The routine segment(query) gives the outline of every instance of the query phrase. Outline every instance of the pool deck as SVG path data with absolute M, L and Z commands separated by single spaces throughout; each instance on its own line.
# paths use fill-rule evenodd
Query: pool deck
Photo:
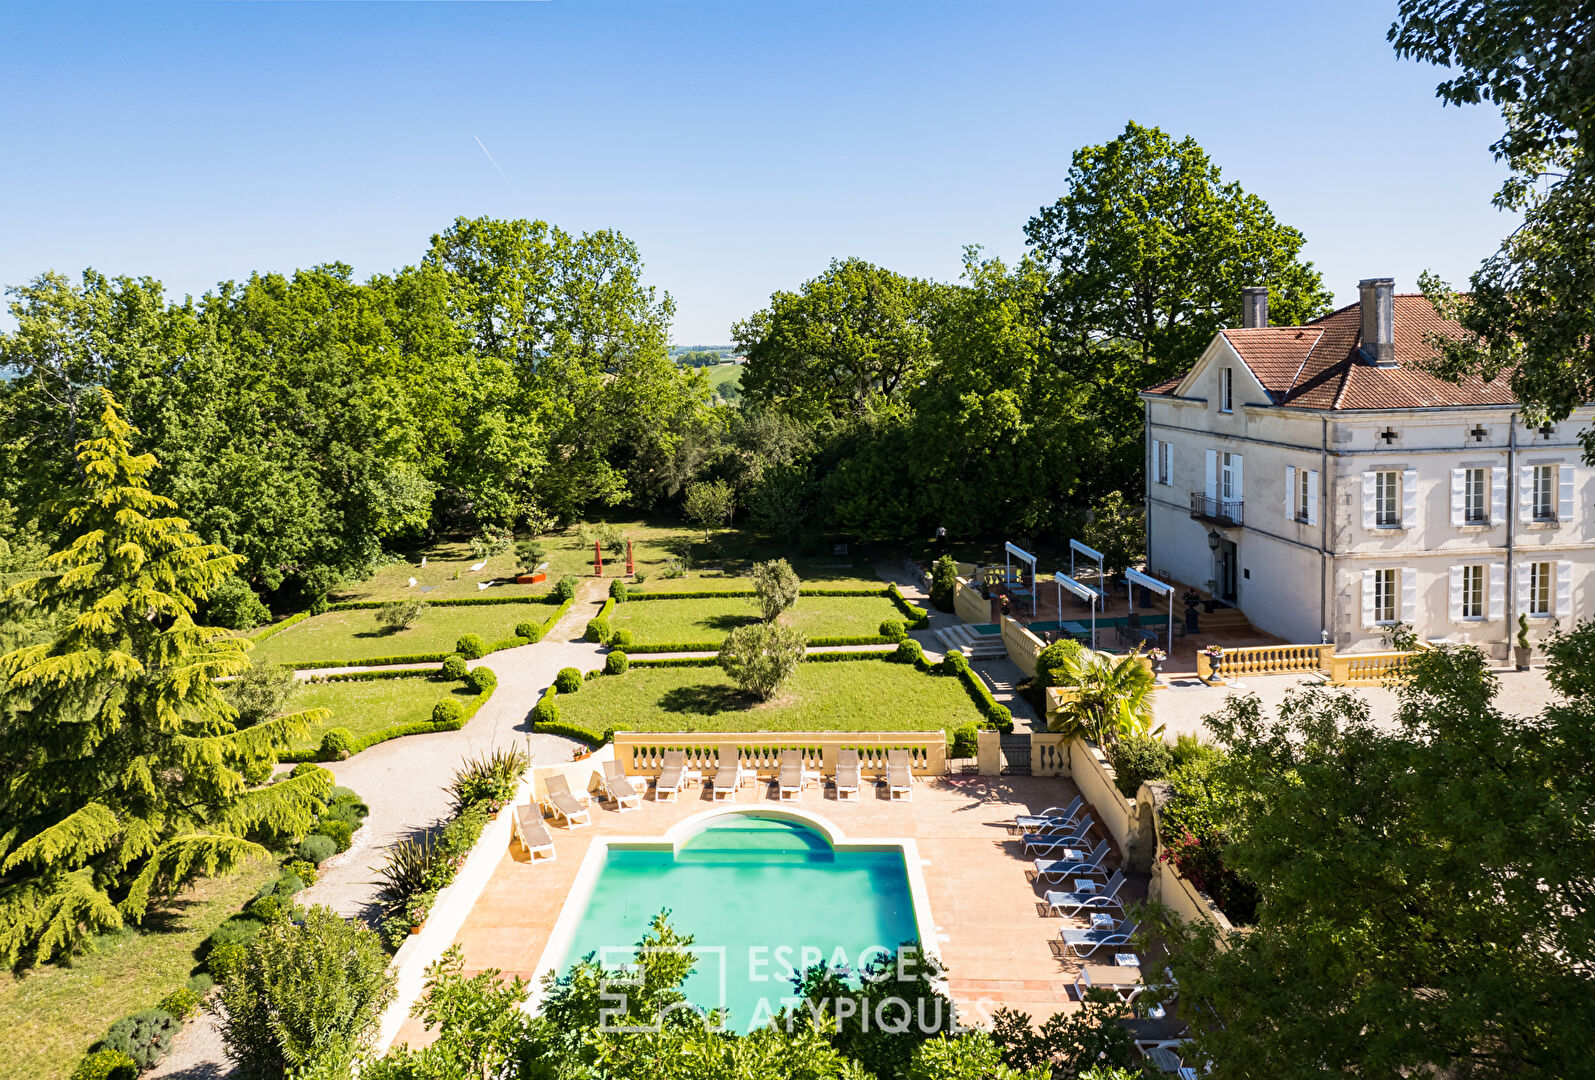
M 888 801 L 883 791 L 866 790 L 859 801 L 838 802 L 830 793 L 808 787 L 799 802 L 777 803 L 771 784 L 748 785 L 737 794 L 736 805 L 747 807 L 797 807 L 830 821 L 850 840 L 911 838 L 916 842 L 951 994 L 968 1019 L 987 1024 L 994 1009 L 1005 1006 L 1028 1012 L 1038 1022 L 1055 1012 L 1078 1008 L 1071 989 L 1081 962 L 1060 958 L 1054 948 L 1063 927 L 1084 925 L 1081 921 L 1045 916 L 1039 902 L 1044 888 L 1031 880 L 1031 866 L 1009 826 L 1015 815 L 1068 803 L 1078 792 L 1067 778 L 957 776 L 915 780 L 912 801 Z M 457 936 L 468 975 L 489 967 L 531 979 L 593 837 L 659 836 L 680 820 L 716 806 L 706 789 L 690 788 L 675 802 L 658 803 L 646 795 L 640 809 L 619 813 L 594 800 L 592 826 L 569 829 L 549 823 L 558 858 L 533 861 L 513 840 Z M 431 1040 L 419 1021 L 411 1018 L 402 1026 L 397 1040 L 419 1046 Z M 1131 875 L 1124 894 L 1127 901 L 1144 900 L 1147 882 L 1143 875 Z M 1107 865 L 1117 867 L 1121 852 L 1113 851 Z

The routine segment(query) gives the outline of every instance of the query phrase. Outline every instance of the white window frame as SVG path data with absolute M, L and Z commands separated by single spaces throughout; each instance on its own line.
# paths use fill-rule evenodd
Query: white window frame
M 1155 445 L 1155 465 L 1157 482 L 1164 486 L 1172 485 L 1171 450 L 1171 444 L 1166 441 L 1157 441 Z
M 1557 569 L 1555 562 L 1543 561 L 1529 563 L 1529 586 L 1527 604 L 1527 614 L 1536 617 L 1547 617 L 1553 615 L 1555 610 Z
M 1557 511 L 1557 465 L 1534 465 L 1533 468 L 1532 511 L 1533 522 L 1542 523 L 1556 522 L 1558 518 Z
M 1462 566 L 1462 576 L 1461 617 L 1466 620 L 1483 620 L 1487 609 L 1487 567 L 1483 564 L 1471 564 Z
M 1305 523 L 1310 521 L 1311 517 L 1312 495 L 1310 478 L 1317 475 L 1309 470 L 1297 469 L 1297 508 L 1295 516 L 1297 521 Z
M 1462 523 L 1471 526 L 1490 524 L 1489 481 L 1490 470 L 1482 467 L 1472 467 L 1464 470 L 1463 510 Z
M 1230 452 L 1221 452 L 1220 457 L 1219 482 L 1219 496 L 1221 501 L 1228 502 L 1241 501 L 1242 495 L 1240 489 L 1242 485 L 1242 455 L 1234 454 Z
M 1228 414 L 1233 412 L 1233 370 L 1229 367 L 1222 367 L 1219 371 L 1219 412 Z
M 1375 507 L 1374 520 L 1376 528 L 1399 528 L 1402 524 L 1402 513 L 1400 475 L 1399 470 L 1377 470 L 1375 474 Z
M 1376 625 L 1393 625 L 1400 621 L 1400 596 L 1401 582 L 1398 568 L 1379 568 L 1372 571 L 1374 584 L 1373 620 Z

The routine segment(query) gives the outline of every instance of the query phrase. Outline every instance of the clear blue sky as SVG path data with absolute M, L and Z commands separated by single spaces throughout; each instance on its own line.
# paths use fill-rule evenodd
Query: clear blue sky
M 858 256 L 910 274 L 954 279 L 966 243 L 1008 258 L 1022 251 L 1025 220 L 1060 194 L 1072 150 L 1113 137 L 1129 118 L 1199 140 L 1226 172 L 1308 236 L 1307 250 L 1342 303 L 1353 299 L 1359 277 L 1393 274 L 1406 290 L 1425 267 L 1460 281 L 1511 227 L 1488 203 L 1502 173 L 1487 151 L 1500 126 L 1491 110 L 1442 108 L 1432 93 L 1441 71 L 1395 58 L 1384 38 L 1395 1 L 1167 3 L 1060 0 L 1020 3 L 549 0 L 541 3 L 0 3 L 0 284 L 16 285 L 47 269 L 155 275 L 178 297 L 248 273 L 345 260 L 363 276 L 418 261 L 429 237 L 459 215 L 536 216 L 575 231 L 614 227 L 639 242 L 651 280 L 677 298 L 677 343 L 726 343 L 731 322 L 840 257 Z

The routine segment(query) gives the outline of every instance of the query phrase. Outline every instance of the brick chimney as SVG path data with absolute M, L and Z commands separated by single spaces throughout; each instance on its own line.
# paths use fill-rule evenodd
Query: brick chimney
M 1242 288 L 1242 303 L 1243 309 L 1242 328 L 1268 327 L 1268 291 L 1266 286 L 1254 286 Z
M 1393 312 L 1394 278 L 1372 278 L 1359 281 L 1360 305 L 1361 351 L 1368 362 L 1381 367 L 1395 366 L 1393 334 Z

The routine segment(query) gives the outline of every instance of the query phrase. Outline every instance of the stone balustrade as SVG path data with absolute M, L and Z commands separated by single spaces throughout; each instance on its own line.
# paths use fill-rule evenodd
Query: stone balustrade
M 666 750 L 685 751 L 687 768 L 710 772 L 716 768 L 722 746 L 735 749 L 744 768 L 765 779 L 777 776 L 781 751 L 796 749 L 803 754 L 804 767 L 834 776 L 840 749 L 857 749 L 865 775 L 885 776 L 888 750 L 905 749 L 909 754 L 913 774 L 923 776 L 947 774 L 947 739 L 941 731 L 927 732 L 692 732 L 661 733 L 615 732 L 613 753 L 628 775 L 658 776 Z

